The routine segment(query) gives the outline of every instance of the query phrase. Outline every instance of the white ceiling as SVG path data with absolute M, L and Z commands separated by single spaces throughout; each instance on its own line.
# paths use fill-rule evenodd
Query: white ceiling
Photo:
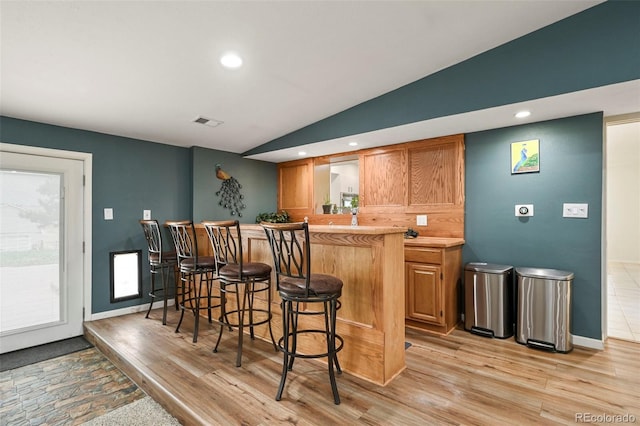
M 37 1 L 1 1 L 0 6 L 1 44 L 0 113 L 6 116 L 181 146 L 197 146 L 240 153 L 387 92 L 597 4 L 602 1 L 480 1 Z M 389 138 L 407 140 L 512 125 L 494 113 L 504 109 L 511 121 L 513 105 L 496 109 L 429 121 L 429 126 L 419 123 L 360 136 L 363 145 L 389 143 Z M 581 99 L 614 109 L 616 114 L 640 110 L 638 96 L 630 96 L 618 85 L 599 92 L 593 102 L 586 92 Z M 237 51 L 245 63 L 239 70 L 223 69 L 218 58 L 226 51 Z M 584 102 L 576 106 L 573 99 L 565 109 L 555 107 L 551 118 L 589 111 Z M 299 149 L 265 154 L 253 157 L 275 162 L 293 158 Z M 225 122 L 216 129 L 191 122 L 200 115 Z M 323 144 L 323 154 L 344 151 L 343 139 Z M 640 93 L 637 83 L 631 83 L 632 94 Z M 549 109 L 540 101 L 536 101 L 549 116 Z M 530 120 L 546 119 L 534 113 Z

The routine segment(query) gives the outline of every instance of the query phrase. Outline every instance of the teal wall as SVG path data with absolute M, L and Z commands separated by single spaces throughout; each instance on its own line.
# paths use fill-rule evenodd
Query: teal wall
M 466 135 L 466 190 L 464 263 L 475 261 L 568 270 L 574 272 L 572 334 L 601 339 L 601 275 L 602 113 L 582 116 L 474 133 Z M 0 142 L 93 153 L 93 294 L 92 311 L 96 313 L 149 302 L 148 297 L 114 304 L 109 303 L 109 251 L 144 248 L 145 244 L 137 222 L 143 209 L 150 208 L 158 220 L 193 218 L 196 222 L 206 219 L 231 217 L 226 210 L 220 210 L 215 195 L 221 181 L 215 178 L 215 164 L 219 164 L 242 184 L 247 203 L 242 223 L 252 223 L 259 212 L 276 210 L 276 164 L 243 159 L 236 154 L 200 148 L 183 148 L 0 117 Z M 510 175 L 510 143 L 530 139 L 540 139 L 541 169 L 539 173 Z M 562 219 L 563 202 L 589 203 L 589 219 Z M 514 217 L 514 204 L 534 204 L 535 215 L 527 220 Z M 104 221 L 101 214 L 104 207 L 114 207 L 114 221 Z M 142 280 L 147 290 L 149 279 L 146 270 Z
M 192 149 L 193 161 L 193 207 L 193 221 L 198 222 L 203 220 L 226 219 L 237 219 L 242 223 L 255 223 L 255 218 L 259 213 L 276 211 L 277 205 L 277 167 L 274 163 L 245 159 L 237 154 L 195 147 Z M 242 186 L 240 192 L 244 198 L 245 209 L 240 211 L 243 216 L 231 215 L 229 210 L 219 205 L 220 197 L 215 194 L 221 189 L 222 181 L 216 178 L 215 168 L 216 164 L 220 164 L 223 170 L 236 179 Z
M 14 144 L 82 152 L 93 153 L 92 224 L 92 310 L 93 314 L 149 302 L 149 277 L 148 268 L 143 267 L 143 298 L 110 304 L 109 253 L 113 251 L 140 249 L 145 253 L 143 263 L 147 264 L 146 245 L 139 222 L 144 209 L 151 209 L 153 218 L 163 222 L 170 219 L 192 219 L 196 221 L 228 216 L 214 216 L 221 213 L 211 205 L 211 184 L 215 188 L 221 181 L 213 182 L 209 174 L 209 161 L 222 161 L 242 184 L 248 198 L 246 219 L 253 223 L 259 209 L 276 209 L 276 164 L 244 159 L 236 154 L 198 148 L 184 148 L 86 131 L 73 129 L 4 117 L 0 117 L 0 142 Z M 106 206 L 114 209 L 114 221 L 103 221 L 103 210 Z M 165 246 L 171 243 L 170 235 L 165 233 Z
M 640 1 L 608 1 L 594 7 L 490 50 L 412 83 L 278 138 L 244 153 L 249 155 L 352 135 L 429 119 L 530 100 L 628 81 L 640 79 L 640 5 Z M 445 36 L 437 42 L 447 42 Z
M 524 267 L 552 268 L 574 272 L 571 334 L 598 339 L 602 338 L 601 321 L 601 254 L 603 139 L 603 118 L 601 113 L 587 115 L 468 134 L 465 138 L 466 193 L 464 263 L 478 261 Z M 540 172 L 512 175 L 510 168 L 510 143 L 538 138 L 540 142 Z M 588 219 L 568 219 L 562 217 L 562 203 L 588 203 Z M 514 204 L 534 204 L 534 217 L 515 217 Z

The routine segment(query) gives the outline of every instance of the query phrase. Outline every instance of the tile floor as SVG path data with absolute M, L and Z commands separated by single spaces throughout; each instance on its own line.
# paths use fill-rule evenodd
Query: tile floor
M 143 398 L 147 395 L 95 348 L 85 350 L 0 373 L 0 425 L 23 426 L 43 425 L 54 426 L 63 426 L 79 425 L 132 402 Z
M 640 342 L 640 264 L 634 263 L 609 262 L 608 266 L 607 287 L 608 294 L 607 298 L 608 302 L 608 336 L 636 342 Z

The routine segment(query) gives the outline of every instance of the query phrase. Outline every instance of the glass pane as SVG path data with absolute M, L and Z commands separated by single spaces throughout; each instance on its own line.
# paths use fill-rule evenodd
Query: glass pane
M 58 174 L 38 173 L 2 169 L 0 175 L 0 332 L 4 334 L 18 330 L 61 321 L 60 272 L 60 229 L 62 176 Z

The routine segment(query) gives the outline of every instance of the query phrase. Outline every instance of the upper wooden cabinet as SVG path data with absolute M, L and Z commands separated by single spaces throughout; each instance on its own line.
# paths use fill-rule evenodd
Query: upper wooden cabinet
M 285 210 L 292 215 L 309 215 L 313 213 L 313 159 L 301 160 L 278 164 L 278 210 Z
M 383 148 L 361 151 L 360 156 L 360 180 L 363 184 L 360 189 L 360 205 L 364 214 L 374 209 L 381 209 L 385 211 L 403 211 L 407 213 L 418 213 L 430 210 L 462 206 L 464 202 L 464 144 L 463 135 L 450 136 L 406 143 Z
M 406 149 L 391 149 L 387 147 L 386 149 L 370 151 L 363 153 L 359 156 L 360 170 L 360 188 L 359 207 L 363 213 L 374 208 L 397 208 L 406 205 L 406 171 Z
M 359 171 L 359 189 L 353 192 L 359 194 L 358 222 L 362 225 L 374 225 L 411 227 L 422 236 L 453 238 L 464 238 L 464 135 L 459 134 L 339 154 L 340 157 L 357 155 Z M 303 220 L 306 215 L 315 224 L 337 224 L 346 225 L 350 223 L 350 214 L 321 214 L 321 202 L 329 191 L 329 182 L 333 178 L 328 170 L 319 182 L 313 182 L 321 176 L 314 177 L 314 164 L 328 167 L 334 156 L 294 161 L 279 164 L 278 208 L 287 210 L 294 221 Z M 427 215 L 427 226 L 417 224 L 417 215 Z M 342 204 L 337 197 L 331 200 L 332 204 Z
M 449 207 L 464 204 L 464 146 L 462 136 L 450 136 L 452 137 L 440 138 L 419 142 L 407 147 L 408 167 L 408 212 L 422 211 L 427 207 Z

